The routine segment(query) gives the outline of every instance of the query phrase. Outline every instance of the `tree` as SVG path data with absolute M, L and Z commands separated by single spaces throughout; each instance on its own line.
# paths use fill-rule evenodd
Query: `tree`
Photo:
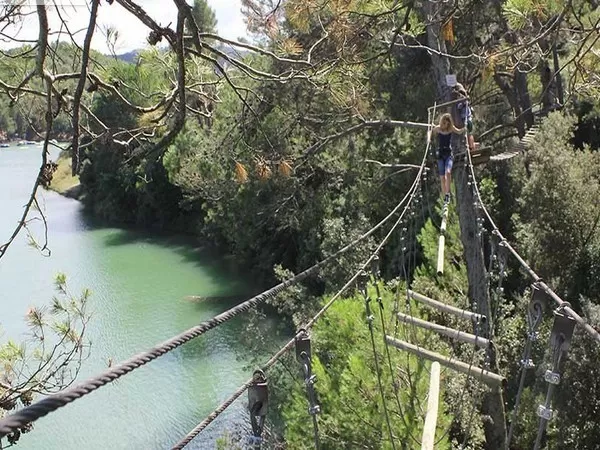
M 89 354 L 90 345 L 87 341 L 85 335 L 90 316 L 87 310 L 88 302 L 91 294 L 89 290 L 84 290 L 78 297 L 68 291 L 65 274 L 58 274 L 55 281 L 57 296 L 53 299 L 51 307 L 33 307 L 28 310 L 26 317 L 30 332 L 27 341 L 20 344 L 12 340 L 0 344 L 0 418 L 12 410 L 21 406 L 28 406 L 36 396 L 55 393 L 69 386 L 76 378 L 83 362 Z M 6 438 L 12 444 L 19 440 L 21 433 L 31 431 L 32 424 L 14 432 Z
M 426 397 L 429 379 L 426 363 L 419 363 L 415 357 L 402 354 L 393 348 L 389 348 L 394 373 L 390 375 L 382 333 L 379 323 L 379 314 L 386 314 L 374 303 L 372 307 L 376 309 L 374 322 L 376 349 L 380 372 L 379 376 L 375 371 L 374 356 L 365 315 L 364 299 L 359 296 L 353 296 L 337 302 L 328 312 L 327 317 L 317 323 L 313 333 L 313 347 L 315 352 L 312 359 L 313 371 L 318 381 L 315 385 L 321 410 L 318 417 L 320 445 L 324 449 L 355 448 L 382 449 L 392 449 L 377 379 L 381 376 L 393 433 L 397 448 L 408 445 L 413 446 L 420 441 L 422 430 L 418 404 Z M 308 439 L 312 434 L 312 425 L 307 413 L 308 401 L 303 383 L 290 382 L 285 385 L 293 390 L 285 403 L 283 414 L 285 421 L 285 441 L 290 448 L 305 448 Z M 439 441 L 435 448 L 450 448 L 450 439 L 445 431 L 449 426 L 450 416 L 441 411 L 437 421 Z M 405 374 L 398 393 L 403 410 L 399 410 L 394 391 L 393 384 L 398 372 Z M 395 296 L 393 292 L 383 290 L 385 311 L 391 311 Z
M 216 33 L 217 29 L 217 21 L 215 13 L 213 9 L 208 4 L 207 0 L 194 0 L 192 8 L 192 14 L 196 24 L 200 33 Z

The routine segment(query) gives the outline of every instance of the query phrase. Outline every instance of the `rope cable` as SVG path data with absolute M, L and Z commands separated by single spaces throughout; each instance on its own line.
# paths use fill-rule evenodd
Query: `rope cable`
M 421 163 L 420 169 L 411 187 L 407 193 L 394 209 L 394 212 L 399 210 L 402 205 L 408 200 L 407 204 L 397 220 L 389 231 L 365 263 L 355 273 L 313 317 L 301 328 L 305 330 L 312 328 L 316 322 L 349 287 L 353 285 L 362 272 L 373 260 L 379 253 L 403 219 L 413 198 L 415 189 L 418 183 L 425 166 L 427 151 Z M 177 444 L 171 450 L 181 450 L 187 445 L 246 391 L 253 381 L 251 379 L 242 385 L 226 400 L 216 409 L 192 430 Z M 273 365 L 285 353 L 294 346 L 297 334 L 269 360 L 261 368 L 264 372 Z M 391 217 L 390 213 L 387 217 Z
M 472 163 L 470 152 L 466 152 L 469 160 L 471 173 L 473 178 L 473 184 L 478 202 L 486 218 L 493 230 L 492 233 L 497 236 L 504 247 L 511 253 L 521 266 L 535 282 L 535 284 L 557 303 L 559 307 L 580 325 L 595 339 L 600 342 L 600 333 L 576 312 L 571 308 L 570 304 L 566 302 L 551 289 L 537 274 L 510 244 L 502 234 L 482 201 L 480 192 L 477 183 Z
M 234 317 L 255 307 L 287 288 L 315 273 L 324 266 L 349 250 L 362 241 L 370 236 L 398 212 L 410 194 L 411 201 L 424 168 L 426 157 L 426 152 L 420 169 L 407 195 L 392 210 L 386 217 L 368 231 L 334 253 L 296 275 L 209 320 L 187 330 L 154 347 L 110 368 L 103 373 L 57 393 L 51 395 L 0 420 L 0 438 L 4 437 L 16 430 L 82 397 L 161 356 L 198 337 L 210 330 L 226 322 Z
M 373 356 L 380 394 L 381 395 L 385 417 L 392 446 L 394 450 L 396 449 L 396 447 L 388 412 L 387 403 L 383 387 L 376 348 L 373 327 L 373 322 L 374 318 L 371 313 L 370 304 L 371 300 L 367 292 L 367 288 L 365 284 L 364 291 L 365 307 L 372 349 L 373 351 Z
M 392 361 L 391 360 L 391 356 L 389 348 L 389 344 L 386 338 L 387 333 L 386 330 L 384 315 L 384 307 L 376 275 L 374 278 L 377 297 L 377 301 L 379 305 L 379 311 L 381 322 L 383 340 L 389 369 L 392 380 L 392 385 L 398 408 L 398 413 L 400 416 L 403 424 L 410 438 L 418 445 L 422 443 L 412 434 L 411 430 L 406 421 L 399 394 L 399 386 L 395 379 Z

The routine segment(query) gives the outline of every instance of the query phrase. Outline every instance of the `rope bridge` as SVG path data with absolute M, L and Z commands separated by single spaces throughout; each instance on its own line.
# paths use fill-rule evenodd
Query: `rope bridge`
M 383 317 L 383 308 L 378 282 L 378 269 L 374 268 L 382 250 L 393 234 L 399 230 L 404 241 L 407 229 L 400 227 L 409 216 L 414 219 L 415 211 L 411 209 L 421 201 L 423 219 L 428 215 L 433 220 L 427 192 L 427 162 L 431 147 L 431 124 L 427 136 L 427 142 L 420 165 L 409 166 L 418 171 L 409 190 L 399 203 L 378 223 L 356 239 L 307 269 L 234 307 L 110 368 L 102 373 L 17 411 L 0 420 L 0 449 L 2 438 L 9 437 L 27 425 L 110 383 L 215 328 L 243 313 L 255 308 L 290 287 L 312 276 L 382 228 L 398 216 L 371 254 L 326 304 L 280 349 L 268 360 L 244 383 L 175 445 L 171 449 L 183 449 L 221 414 L 247 391 L 252 399 L 249 406 L 255 448 L 260 448 L 260 440 L 266 412 L 267 386 L 265 373 L 295 346 L 297 359 L 302 362 L 314 429 L 315 447 L 319 449 L 318 416 L 320 411 L 314 391 L 314 377 L 311 370 L 309 330 L 346 291 L 358 282 L 364 297 L 373 351 L 378 377 L 380 373 L 370 306 L 371 300 L 366 289 L 367 277 L 365 272 L 371 268 L 381 316 L 384 343 L 389 369 L 393 373 L 389 346 L 414 354 L 422 360 L 435 361 L 445 367 L 467 374 L 466 384 L 472 378 L 491 386 L 501 386 L 505 381 L 501 376 L 475 365 L 476 348 L 490 348 L 490 341 L 480 334 L 480 325 L 486 321 L 494 321 L 496 317 L 488 317 L 432 299 L 411 289 L 409 275 L 416 266 L 416 226 L 411 226 L 409 243 L 402 248 L 401 267 L 404 277 L 407 312 L 399 311 L 400 281 L 393 316 L 395 323 L 393 336 L 387 334 Z M 551 289 L 533 270 L 502 235 L 482 201 L 475 175 L 471 155 L 467 150 L 465 163 L 474 197 L 500 247 L 512 255 L 533 281 L 534 292 L 543 293 L 556 303 L 555 326 L 564 318 L 580 326 L 600 343 L 600 334 Z M 474 347 L 471 360 L 467 363 L 427 350 L 417 342 L 412 343 L 396 338 L 400 323 L 416 337 L 418 329 L 438 333 L 449 339 L 468 343 Z M 422 303 L 441 312 L 453 314 L 472 321 L 475 335 L 414 317 L 411 309 L 414 302 Z M 568 347 L 573 330 L 560 322 L 557 333 L 552 333 L 551 351 L 556 355 L 553 366 L 546 378 L 549 384 L 548 400 L 557 382 L 560 358 Z M 444 209 L 442 220 L 437 272 L 440 277 L 443 273 L 443 256 L 448 210 Z M 539 405 L 540 429 L 536 441 L 537 449 L 547 422 L 551 418 L 550 399 L 543 405 Z M 526 366 L 523 367 L 508 439 L 513 435 Z M 395 450 L 395 441 L 388 417 L 388 410 L 380 377 L 379 384 L 390 440 Z M 433 413 L 429 410 L 427 421 L 429 425 L 424 436 L 430 448 L 435 444 L 430 427 L 436 428 Z M 394 391 L 399 412 L 404 421 L 404 416 L 398 391 L 400 387 L 394 382 Z M 527 362 L 532 343 L 527 337 L 524 353 Z M 432 380 L 439 379 L 439 366 L 434 366 Z M 435 114 L 436 106 L 429 109 L 429 125 Z M 540 324 L 541 314 L 530 322 Z M 419 439 L 411 435 L 412 440 L 419 444 Z M 438 442 L 451 430 L 447 429 Z M 427 199 L 427 204 L 422 203 L 423 196 Z

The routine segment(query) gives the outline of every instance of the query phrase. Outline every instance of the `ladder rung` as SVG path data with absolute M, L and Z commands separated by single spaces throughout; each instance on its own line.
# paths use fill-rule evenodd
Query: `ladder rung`
M 415 300 L 437 309 L 444 312 L 455 315 L 460 318 L 471 320 L 479 321 L 485 324 L 486 317 L 480 314 L 474 313 L 470 311 L 464 310 L 430 298 L 418 293 L 408 289 L 409 296 Z
M 487 348 L 489 345 L 489 340 L 482 337 L 434 323 L 430 322 L 399 312 L 397 315 L 398 319 L 404 323 L 413 324 L 421 328 L 433 331 L 451 338 L 477 346 L 481 348 Z
M 437 361 L 442 365 L 456 371 L 473 377 L 492 387 L 501 387 L 506 381 L 504 377 L 476 366 L 459 361 L 453 358 L 449 358 L 440 354 L 414 345 L 407 342 L 396 339 L 390 336 L 386 336 L 386 342 L 391 345 L 397 348 L 427 359 L 431 361 Z

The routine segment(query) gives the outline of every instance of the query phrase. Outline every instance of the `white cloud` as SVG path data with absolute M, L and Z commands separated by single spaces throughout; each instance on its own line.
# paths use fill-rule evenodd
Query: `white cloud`
M 104 32 L 108 26 L 113 27 L 118 31 L 119 38 L 115 49 L 117 53 L 122 53 L 147 46 L 146 38 L 149 32 L 148 28 L 115 1 L 111 6 L 103 0 L 99 8 L 97 27 L 92 43 L 92 48 L 105 53 L 109 51 Z M 217 27 L 220 34 L 224 37 L 234 40 L 247 34 L 241 11 L 241 0 L 208 0 L 209 4 L 215 11 L 218 23 Z M 89 3 L 82 0 L 62 0 L 62 5 L 60 12 L 70 31 L 75 34 L 75 40 L 82 45 L 89 19 Z M 176 21 L 177 9 L 171 0 L 138 0 L 138 4 L 144 8 L 148 15 L 161 25 L 166 27 L 170 22 L 174 28 Z M 10 41 L 6 36 L 15 37 L 22 40 L 35 40 L 38 33 L 38 23 L 33 7 L 29 7 L 32 13 L 26 18 L 21 26 L 8 28 L 4 32 L 5 36 L 0 40 L 0 47 L 8 48 L 20 45 Z M 56 8 L 48 6 L 48 12 L 51 31 L 58 32 L 60 28 L 61 22 Z M 61 40 L 66 38 L 62 35 Z

